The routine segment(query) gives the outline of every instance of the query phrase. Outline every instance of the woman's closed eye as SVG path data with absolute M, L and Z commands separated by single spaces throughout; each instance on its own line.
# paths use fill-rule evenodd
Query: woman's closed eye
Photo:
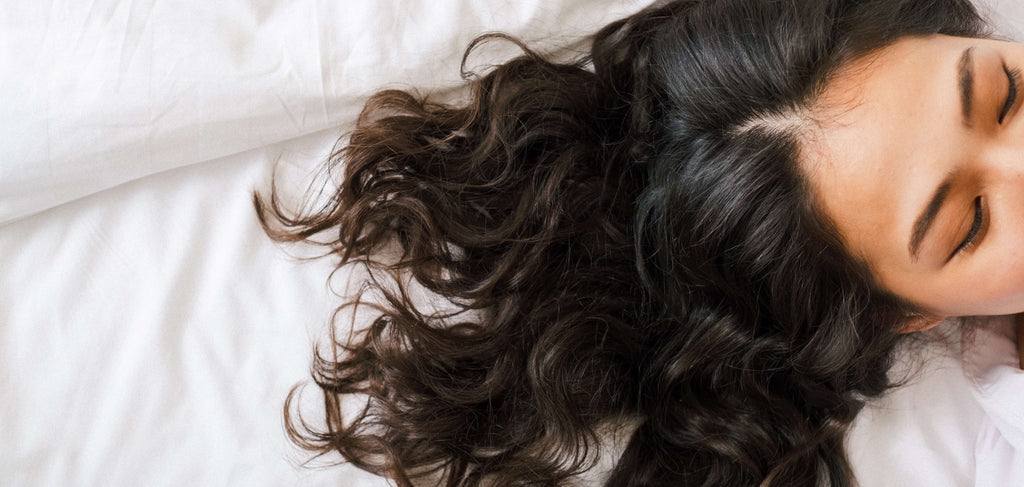
M 983 197 L 979 196 L 974 199 L 974 218 L 971 226 L 963 241 L 957 246 L 950 256 L 948 260 L 951 260 L 958 255 L 972 249 L 980 242 L 986 219 Z
M 966 236 L 953 251 L 947 260 L 951 260 L 958 255 L 966 252 L 977 246 L 981 239 L 986 220 L 986 214 L 982 197 L 977 195 L 974 200 L 974 216 L 972 224 Z M 1003 69 L 1007 77 L 1008 83 L 1007 95 L 999 114 L 998 123 L 1003 124 L 1006 118 L 1016 104 L 1020 94 L 1021 82 L 1024 78 L 1020 69 L 1016 68 L 1011 68 L 1003 63 Z
M 1002 124 L 1009 113 L 1016 103 L 1020 89 L 1020 82 L 1022 78 L 1021 71 L 1016 68 L 1010 68 L 1004 64 L 1003 68 L 1009 82 L 1007 96 L 998 118 L 998 122 Z
M 986 220 L 984 202 L 981 196 L 977 196 L 974 200 L 974 216 L 972 224 L 966 236 L 953 251 L 947 260 L 951 260 L 960 254 L 968 251 L 977 246 L 981 239 Z M 1000 111 L 998 121 L 1003 124 L 1007 116 L 1016 104 L 1020 94 L 1021 82 L 1024 78 L 1020 69 L 1007 67 L 1004 63 L 1003 68 L 1008 80 L 1007 96 Z

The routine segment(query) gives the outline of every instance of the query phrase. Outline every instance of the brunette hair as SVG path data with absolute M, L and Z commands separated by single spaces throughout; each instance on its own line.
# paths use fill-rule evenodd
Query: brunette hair
M 327 203 L 308 212 L 286 209 L 275 191 L 254 201 L 265 230 L 277 241 L 312 241 L 326 246 L 340 258 L 339 268 L 361 266 L 368 270 L 367 285 L 343 307 L 370 306 L 377 315 L 368 326 L 332 341 L 330 352 L 317 352 L 312 375 L 325 394 L 326 424 L 318 428 L 290 415 L 294 390 L 285 409 L 291 439 L 318 453 L 337 451 L 350 463 L 410 486 L 418 479 L 442 479 L 448 485 L 557 485 L 594 466 L 604 426 L 629 424 L 629 440 L 606 482 L 608 486 L 680 485 L 850 486 L 851 473 L 842 447 L 845 430 L 864 403 L 892 386 L 886 376 L 901 336 L 895 329 L 916 309 L 876 286 L 866 265 L 848 254 L 832 223 L 821 213 L 797 164 L 805 115 L 838 67 L 903 37 L 936 33 L 978 37 L 987 31 L 968 0 L 681 0 L 659 3 L 597 32 L 589 55 L 567 64 L 548 60 L 520 44 L 524 54 L 479 76 L 469 76 L 470 101 L 461 107 L 439 104 L 404 91 L 383 91 L 370 98 L 347 142 L 331 155 L 327 167 L 344 167 L 344 179 Z M 440 310 L 417 302 L 412 282 L 445 300 Z M 368 399 L 359 413 L 345 416 L 341 403 L 353 397 Z M 470 44 L 466 56 L 484 41 L 508 37 L 491 35 Z

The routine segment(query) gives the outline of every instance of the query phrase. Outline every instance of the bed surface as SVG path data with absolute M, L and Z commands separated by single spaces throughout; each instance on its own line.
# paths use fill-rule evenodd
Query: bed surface
M 351 467 L 301 468 L 307 457 L 285 440 L 282 403 L 291 386 L 307 380 L 312 345 L 326 336 L 328 321 L 347 283 L 345 274 L 328 281 L 332 260 L 298 261 L 310 251 L 272 244 L 259 229 L 250 200 L 253 189 L 265 189 L 275 170 L 288 194 L 297 195 L 369 94 L 383 87 L 413 87 L 443 93 L 458 89 L 461 49 L 478 33 L 499 30 L 518 35 L 544 50 L 576 43 L 582 35 L 647 3 L 641 0 L 532 0 L 512 2 L 481 0 L 326 2 L 307 0 L 54 1 L 10 0 L 0 7 L 0 395 L 0 486 L 327 485 L 351 487 L 388 485 Z M 927 385 L 895 397 L 865 419 L 854 442 L 863 450 L 906 451 L 949 469 L 967 472 L 967 450 L 958 444 L 980 413 L 969 401 L 956 360 L 945 364 Z M 1002 31 L 1016 35 L 1024 4 L 992 0 Z M 883 486 L 907 472 L 870 458 L 858 460 Z M 968 426 L 935 430 L 943 414 L 957 414 Z M 941 396 L 946 406 L 917 408 Z M 946 446 L 926 450 L 920 445 L 935 441 Z M 303 409 L 317 411 L 312 393 Z
M 97 1 L 93 2 L 13 0 L 0 7 L 0 394 L 0 486 L 352 485 L 386 485 L 384 481 L 350 468 L 300 469 L 307 456 L 286 442 L 282 417 L 282 403 L 292 385 L 307 380 L 313 342 L 325 338 L 328 320 L 347 284 L 342 274 L 327 286 L 332 261 L 297 262 L 304 249 L 272 245 L 259 228 L 250 200 L 253 189 L 265 188 L 275 167 L 287 193 L 297 194 L 370 93 L 381 87 L 412 87 L 443 92 L 459 85 L 458 63 L 464 46 L 478 33 L 501 29 L 549 47 L 569 45 L 597 27 L 640 7 L 642 1 L 553 1 L 497 2 L 483 0 L 326 2 L 308 0 L 155 2 L 151 0 Z

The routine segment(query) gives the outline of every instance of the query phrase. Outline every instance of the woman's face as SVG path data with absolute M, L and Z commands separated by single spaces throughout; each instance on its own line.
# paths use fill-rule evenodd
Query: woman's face
M 866 260 L 882 286 L 939 317 L 1008 314 L 1024 311 L 1024 82 L 1018 71 L 1024 69 L 1024 46 L 1010 43 L 935 35 L 902 40 L 846 67 L 828 86 L 816 112 L 816 125 L 803 149 L 803 165 L 816 197 L 854 254 Z

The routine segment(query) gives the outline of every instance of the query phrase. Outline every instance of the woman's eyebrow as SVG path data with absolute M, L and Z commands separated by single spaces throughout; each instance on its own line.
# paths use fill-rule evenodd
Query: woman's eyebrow
M 931 227 L 938 213 L 949 194 L 953 182 L 956 175 L 956 170 L 948 174 L 937 188 L 925 208 L 914 222 L 908 249 L 912 260 L 917 262 L 921 243 Z
M 958 64 L 958 80 L 960 95 L 962 114 L 962 119 L 964 126 L 971 127 L 971 114 L 973 102 L 973 89 L 974 85 L 973 66 L 973 47 L 969 47 L 963 51 Z
M 918 261 L 920 246 L 943 204 L 947 198 L 957 171 L 953 171 L 947 175 L 936 189 L 925 208 L 914 222 L 908 247 L 909 254 L 914 262 Z M 962 114 L 962 122 L 965 127 L 971 127 L 971 114 L 973 102 L 974 81 L 973 64 L 973 55 L 974 47 L 969 47 L 963 51 L 958 64 L 958 82 Z

